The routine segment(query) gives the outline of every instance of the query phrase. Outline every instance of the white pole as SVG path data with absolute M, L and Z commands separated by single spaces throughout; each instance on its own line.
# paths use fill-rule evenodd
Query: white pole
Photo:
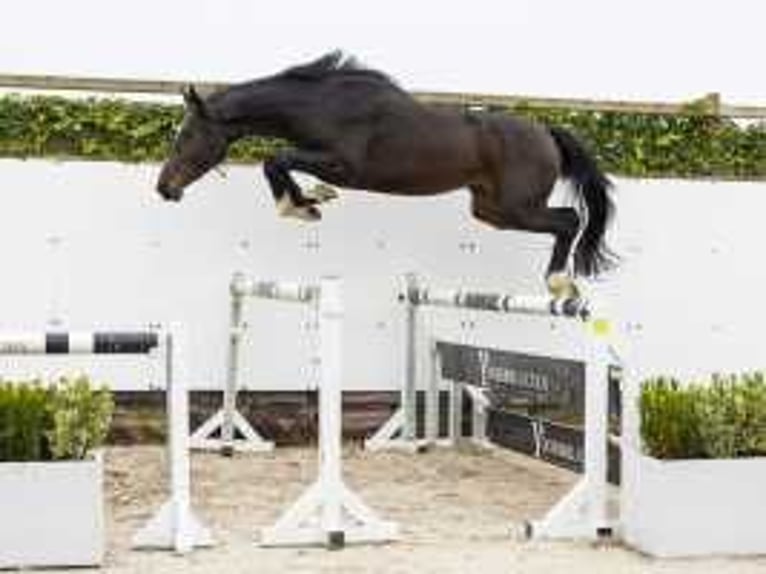
M 230 319 L 229 344 L 227 362 L 227 375 L 223 398 L 223 416 L 221 428 L 222 452 L 225 456 L 232 456 L 234 452 L 234 442 L 235 436 L 234 424 L 238 387 L 239 354 L 242 338 L 242 317 L 243 295 L 237 290 L 232 287 L 230 297 Z
M 170 478 L 170 495 L 168 500 L 134 536 L 133 545 L 138 548 L 170 548 L 179 553 L 187 553 L 195 547 L 212 545 L 213 541 L 208 530 L 197 519 L 191 510 L 189 444 L 188 426 L 189 422 L 188 390 L 189 374 L 187 363 L 188 359 L 185 332 L 177 325 L 173 325 L 161 338 L 165 361 L 166 379 L 167 456 Z
M 6 355 L 37 354 L 44 354 L 46 350 L 46 336 L 44 332 L 5 332 L 0 335 L 0 354 Z
M 431 339 L 429 346 L 431 368 L 428 387 L 426 391 L 425 410 L 425 445 L 432 446 L 436 445 L 439 435 L 440 405 L 441 369 L 441 360 L 437 345 L 435 340 Z
M 311 302 L 318 307 L 319 323 L 319 362 L 321 366 L 319 396 L 319 474 L 317 479 L 273 525 L 262 532 L 261 542 L 264 546 L 323 545 L 329 549 L 337 549 L 347 544 L 388 541 L 397 538 L 398 529 L 395 524 L 380 520 L 343 481 L 341 468 L 342 446 L 342 328 L 343 314 L 340 278 L 322 278 L 319 287 L 311 286 L 300 291 L 309 295 L 300 302 Z
M 342 320 L 343 316 L 341 286 L 339 278 L 322 278 L 320 285 L 319 310 L 319 347 L 321 370 L 319 396 L 319 452 L 320 474 L 325 495 L 322 517 L 324 529 L 328 537 L 328 547 L 335 548 L 343 546 L 345 542 L 342 514 L 343 485 L 341 471 L 342 443 L 342 359 L 341 355 L 342 343 Z
M 636 502 L 635 491 L 640 480 L 641 434 L 640 398 L 642 390 L 641 379 L 635 367 L 637 363 L 634 356 L 624 357 L 625 349 L 620 349 L 622 358 L 626 360 L 622 367 L 621 391 L 622 401 L 622 424 L 620 440 L 621 456 L 620 515 L 621 534 L 625 542 L 629 544 L 635 543 L 637 536 L 637 526 L 633 517 L 640 516 L 640 512 L 635 508 Z
M 419 291 L 417 275 L 410 273 L 405 276 L 406 282 L 405 290 L 406 302 L 406 365 L 405 382 L 401 398 L 401 406 L 403 414 L 403 426 L 400 437 L 409 444 L 415 441 L 417 437 L 417 349 L 419 340 L 418 319 L 418 305 L 410 298 Z
M 187 392 L 188 376 L 184 368 L 186 357 L 184 336 L 178 327 L 174 326 L 172 330 L 165 335 L 165 355 L 166 367 L 168 424 L 169 428 L 168 453 L 170 464 L 170 475 L 172 499 L 173 543 L 175 550 L 180 553 L 185 553 L 192 549 L 192 542 L 189 538 L 189 533 L 183 522 L 187 511 L 191 507 L 190 494 L 190 465 L 188 453 L 188 396 Z
M 229 325 L 226 364 L 226 376 L 224 385 L 222 405 L 217 411 L 194 431 L 191 438 L 192 448 L 218 451 L 225 456 L 233 456 L 235 451 L 263 452 L 272 450 L 275 444 L 266 440 L 252 427 L 248 421 L 237 409 L 237 402 L 240 378 L 240 370 L 239 359 L 246 327 L 243 317 L 244 306 L 248 297 L 257 297 L 271 299 L 279 298 L 284 290 L 276 282 L 253 282 L 241 273 L 234 273 L 229 285 Z M 298 287 L 290 289 L 290 301 L 307 301 L 312 291 Z M 304 298 L 294 299 L 295 293 Z M 218 437 L 213 438 L 215 433 L 219 433 Z
M 608 361 L 605 342 L 595 337 L 585 337 L 591 349 L 586 365 L 585 404 L 585 472 L 586 490 L 589 494 L 590 500 L 587 507 L 591 510 L 590 519 L 597 530 L 606 527 L 608 520 L 606 515 L 607 499 L 607 487 L 608 412 Z
M 462 441 L 463 437 L 462 429 L 463 427 L 463 400 L 465 391 L 463 383 L 456 381 L 450 381 L 450 437 L 452 445 L 457 445 Z

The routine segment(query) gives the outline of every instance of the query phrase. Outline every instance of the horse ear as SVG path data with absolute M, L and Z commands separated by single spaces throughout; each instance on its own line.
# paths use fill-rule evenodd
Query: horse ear
M 197 92 L 194 86 L 190 84 L 184 88 L 183 95 L 186 106 L 194 113 L 203 117 L 207 117 L 207 110 L 204 102 Z

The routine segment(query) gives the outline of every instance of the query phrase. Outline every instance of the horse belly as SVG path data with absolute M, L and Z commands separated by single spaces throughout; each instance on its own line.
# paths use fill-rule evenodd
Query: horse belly
M 476 170 L 467 156 L 453 146 L 438 145 L 422 146 L 415 145 L 394 146 L 379 150 L 375 157 L 370 157 L 365 163 L 362 185 L 365 189 L 391 194 L 410 195 L 432 195 L 454 190 L 469 184 Z
M 446 179 L 448 178 L 439 179 L 431 177 L 425 178 L 412 174 L 408 175 L 404 174 L 398 177 L 393 176 L 389 177 L 373 178 L 363 182 L 361 187 L 368 191 L 397 195 L 416 195 L 421 196 L 436 195 L 457 189 L 467 184 L 466 178 L 462 178 Z

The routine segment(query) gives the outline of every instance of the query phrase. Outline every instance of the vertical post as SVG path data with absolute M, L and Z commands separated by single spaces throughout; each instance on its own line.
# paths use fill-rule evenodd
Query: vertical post
M 238 385 L 239 355 L 242 337 L 242 316 L 243 296 L 237 287 L 237 280 L 236 276 L 231 285 L 230 305 L 229 340 L 227 363 L 227 375 L 223 398 L 223 416 L 221 428 L 222 452 L 225 456 L 232 456 L 234 451 L 234 441 L 235 437 L 234 420 L 236 408 Z
M 487 404 L 483 402 L 485 396 L 480 389 L 476 389 L 476 391 L 472 396 L 472 433 L 471 437 L 473 441 L 485 447 L 488 443 L 486 432 L 487 428 Z
M 527 534 L 539 538 L 580 538 L 596 540 L 612 533 L 607 506 L 608 426 L 608 367 L 610 359 L 604 333 L 600 332 L 595 323 L 591 322 L 585 328 L 590 331 L 581 340 L 583 360 L 585 364 L 585 400 L 584 474 L 572 489 L 546 515 L 542 520 L 529 523 Z M 626 509 L 620 508 L 621 514 Z M 626 471 L 623 467 L 623 478 Z
M 405 382 L 401 399 L 404 418 L 401 438 L 409 444 L 416 439 L 417 409 L 417 370 L 418 320 L 418 307 L 416 299 L 418 295 L 418 284 L 417 275 L 413 273 L 407 273 L 406 279 L 406 365 Z
M 343 547 L 345 541 L 342 512 L 343 485 L 341 471 L 342 441 L 342 359 L 341 355 L 342 343 L 342 323 L 343 311 L 340 278 L 323 278 L 320 283 L 319 308 L 319 349 L 321 370 L 319 396 L 319 450 L 320 478 L 324 483 L 323 490 L 325 496 L 322 512 L 323 529 L 328 535 L 328 547 L 333 548 Z
M 425 409 L 425 445 L 432 446 L 436 444 L 439 436 L 440 395 L 441 371 L 441 358 L 435 339 L 430 342 L 430 368 L 429 385 L 426 392 Z
M 168 449 L 171 489 L 171 528 L 174 549 L 181 554 L 193 549 L 193 541 L 184 521 L 191 504 L 190 497 L 190 468 L 188 442 L 188 425 L 189 415 L 187 386 L 188 382 L 188 374 L 185 370 L 186 353 L 184 336 L 178 326 L 165 334 L 165 362 L 167 391 Z
M 451 444 L 456 445 L 462 440 L 463 406 L 463 398 L 465 390 L 463 384 L 457 381 L 450 381 L 449 414 L 449 436 Z
M 338 549 L 346 544 L 389 541 L 397 537 L 397 528 L 395 524 L 380 520 L 360 498 L 343 483 L 341 467 L 342 447 L 342 359 L 343 317 L 341 280 L 337 278 L 322 278 L 318 289 L 312 285 L 309 299 L 319 314 L 319 339 L 318 343 L 320 371 L 319 396 L 319 474 L 317 479 L 273 525 L 262 532 L 261 543 L 265 546 L 296 546 L 321 544 L 329 549 Z
M 608 412 L 608 355 L 605 341 L 597 336 L 583 338 L 589 347 L 589 352 L 585 355 L 588 359 L 586 363 L 585 404 L 585 454 L 585 470 L 584 476 L 586 496 L 590 499 L 586 502 L 589 515 L 588 519 L 597 533 L 608 526 L 607 507 L 607 474 L 609 421 Z
M 639 471 L 641 451 L 641 436 L 640 397 L 642 389 L 640 376 L 635 368 L 635 357 L 625 357 L 623 353 L 626 349 L 620 349 L 623 361 L 621 385 L 622 411 L 620 440 L 621 458 L 620 513 L 622 532 L 623 537 L 626 543 L 634 543 L 636 526 L 634 517 L 641 515 L 636 510 L 636 499 L 635 495 L 637 484 L 640 479 Z

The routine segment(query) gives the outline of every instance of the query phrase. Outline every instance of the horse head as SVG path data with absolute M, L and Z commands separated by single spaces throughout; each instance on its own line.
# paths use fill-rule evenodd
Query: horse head
M 214 118 L 205 102 L 196 91 L 192 85 L 184 91 L 185 116 L 174 142 L 171 153 L 162 167 L 157 184 L 157 190 L 165 200 L 178 201 L 182 198 L 185 188 L 224 160 L 230 142 L 225 125 Z

